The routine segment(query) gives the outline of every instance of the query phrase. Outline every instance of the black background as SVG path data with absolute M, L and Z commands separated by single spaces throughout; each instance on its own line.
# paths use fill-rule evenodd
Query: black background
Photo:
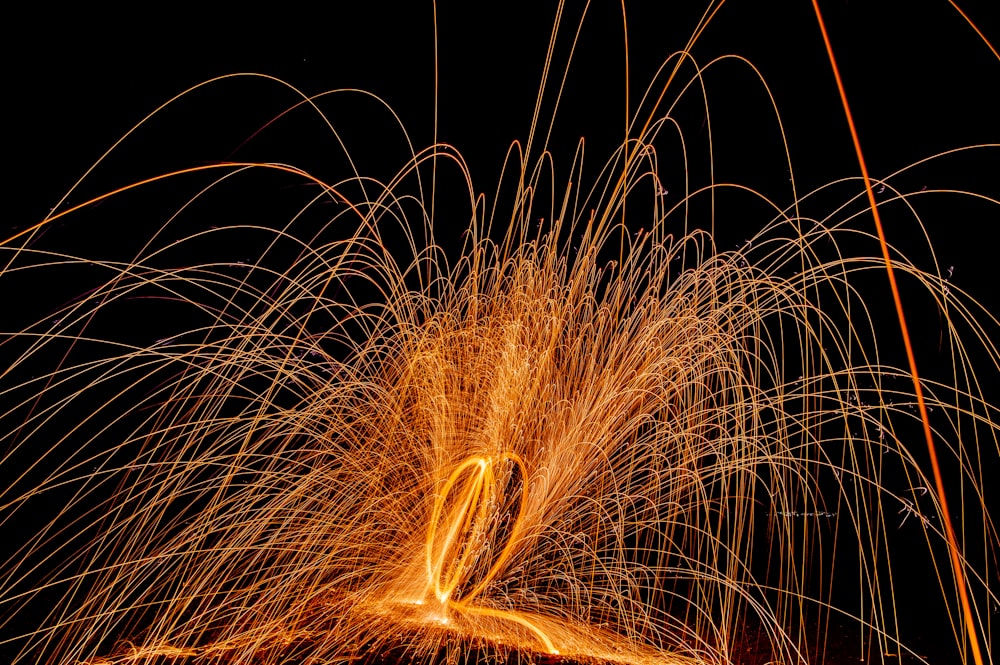
M 431 3 L 331 3 L 318 12 L 288 4 L 279 13 L 210 9 L 163 11 L 143 17 L 87 7 L 56 13 L 37 10 L 11 29 L 15 39 L 6 41 L 9 191 L 15 194 L 6 226 L 35 222 L 108 147 L 150 111 L 184 89 L 215 76 L 253 71 L 281 78 L 307 94 L 352 86 L 376 93 L 398 112 L 418 147 L 431 143 L 434 96 L 434 17 Z M 998 102 L 994 91 L 997 61 L 947 2 L 838 2 L 824 3 L 824 10 L 872 175 L 878 177 L 941 150 L 997 140 Z M 510 3 L 489 7 L 447 2 L 438 7 L 439 138 L 456 146 L 472 164 L 477 189 L 491 190 L 503 155 L 512 140 L 526 138 L 556 3 Z M 693 52 L 702 64 L 727 53 L 745 57 L 758 67 L 771 87 L 791 139 L 796 176 L 813 186 L 858 172 L 843 115 L 810 2 L 725 3 Z M 618 3 L 604 2 L 589 8 L 558 122 L 557 160 L 581 135 L 605 150 L 593 150 L 593 167 L 621 140 L 624 84 L 622 12 Z M 700 3 L 627 3 L 632 107 L 659 64 L 685 43 L 703 9 Z M 713 114 L 740 105 L 749 129 L 770 121 L 751 75 L 725 73 L 710 92 Z M 965 8 L 988 38 L 996 39 L 996 3 L 967 2 Z M 165 122 L 161 132 L 194 133 L 209 103 Z M 582 3 L 569 3 L 559 50 L 564 52 L 581 12 Z M 744 161 L 731 175 L 745 181 L 761 171 Z M 255 101 L 265 108 L 276 88 L 260 84 Z M 240 103 L 252 121 L 254 93 Z M 744 148 L 753 131 L 726 142 Z M 204 148 L 202 159 L 225 160 Z M 985 229 L 954 229 L 965 237 Z M 154 164 L 159 156 L 145 153 L 142 158 Z
M 318 9 L 286 3 L 257 13 L 247 8 L 151 9 L 143 16 L 81 6 L 60 14 L 42 7 L 9 28 L 6 46 L 6 209 L 0 222 L 4 234 L 36 223 L 114 142 L 157 106 L 189 87 L 216 76 L 250 71 L 280 78 L 308 95 L 339 87 L 375 92 L 398 113 L 418 150 L 434 141 L 435 77 L 435 23 L 431 2 L 334 3 Z M 1000 63 L 947 2 L 852 2 L 833 0 L 822 4 L 872 177 L 878 178 L 935 153 L 967 145 L 1000 142 Z M 510 142 L 527 137 L 556 6 L 554 2 L 492 3 L 444 2 L 437 7 L 438 140 L 454 145 L 468 161 L 475 187 L 491 196 Z M 859 173 L 850 138 L 813 10 L 808 2 L 731 2 L 724 6 L 693 50 L 700 63 L 731 53 L 752 61 L 767 81 L 784 120 L 799 192 Z M 228 81 L 194 95 L 164 113 L 112 157 L 67 203 L 167 170 L 232 159 L 294 162 L 323 177 L 341 157 L 316 123 L 282 131 L 283 145 L 243 141 L 296 98 L 275 82 Z M 622 13 L 619 3 L 601 1 L 588 10 L 550 146 L 558 169 L 567 169 L 579 137 L 586 137 L 591 177 L 622 139 L 625 113 Z M 751 185 L 783 204 L 791 203 L 787 169 L 766 96 L 748 68 L 733 62 L 722 65 L 709 93 L 713 123 L 717 120 L 717 178 Z M 995 208 L 933 207 L 927 224 L 940 266 L 954 268 L 953 283 L 971 293 L 992 313 L 1000 311 L 996 272 L 1000 219 Z M 702 11 L 701 3 L 629 2 L 627 6 L 631 111 L 661 62 L 685 44 Z M 918 172 L 907 188 L 958 186 L 1000 197 L 1000 168 L 994 151 Z M 386 155 L 398 156 L 399 135 L 364 134 L 360 165 L 378 170 Z M 988 39 L 1000 43 L 996 2 L 962 3 Z M 735 218 L 720 221 L 720 245 L 737 242 L 766 220 Z M 557 51 L 565 54 L 583 3 L 569 3 Z M 347 126 L 386 127 L 390 118 L 371 119 L 363 108 L 339 118 Z M 144 229 L 132 227 L 97 239 L 104 246 L 143 236 Z M 908 248 L 912 229 L 899 228 L 889 240 Z M 55 228 L 73 237 L 72 218 Z M 916 259 L 930 270 L 930 256 L 925 251 Z M 550 95 L 541 118 L 552 117 Z M 556 83 L 563 70 L 557 66 L 549 85 Z M 919 328 L 925 314 L 911 313 Z

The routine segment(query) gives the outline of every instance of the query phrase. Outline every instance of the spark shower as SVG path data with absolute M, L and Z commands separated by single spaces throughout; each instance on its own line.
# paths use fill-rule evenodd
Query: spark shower
M 999 470 L 996 318 L 959 279 L 936 238 L 946 223 L 967 234 L 998 220 L 997 160 L 996 130 L 864 180 L 855 161 L 831 160 L 837 174 L 815 186 L 814 160 L 798 161 L 801 119 L 784 114 L 781 88 L 741 55 L 718 49 L 712 33 L 739 4 L 711 3 L 683 22 L 679 44 L 638 47 L 651 28 L 641 9 L 560 7 L 523 20 L 546 26 L 523 135 L 489 168 L 496 178 L 484 192 L 477 183 L 483 160 L 448 142 L 448 95 L 428 91 L 434 121 L 416 131 L 378 92 L 345 87 L 314 95 L 267 74 L 227 74 L 182 91 L 125 133 L 44 216 L 5 227 L 1 245 L 0 522 L 6 544 L 0 568 L 0 646 L 14 663 L 271 663 L 516 661 L 646 663 L 818 663 L 834 651 L 876 662 L 934 662 L 935 656 L 990 663 L 997 599 L 997 538 L 988 479 Z M 817 58 L 803 87 L 825 90 L 830 140 L 854 155 L 829 60 Z M 870 203 L 885 221 L 888 249 L 921 378 L 918 392 L 900 333 Z M 1000 76 L 985 33 L 945 1 L 940 27 L 977 45 L 984 82 Z M 601 101 L 575 76 L 605 54 L 615 44 Z M 428 48 L 447 44 L 447 9 L 439 7 L 441 36 L 427 35 Z M 798 29 L 824 54 L 815 15 Z M 940 470 L 939 483 L 923 433 L 926 422 Z M 498 140 L 483 121 L 477 141 Z M 831 29 L 834 53 L 851 52 Z

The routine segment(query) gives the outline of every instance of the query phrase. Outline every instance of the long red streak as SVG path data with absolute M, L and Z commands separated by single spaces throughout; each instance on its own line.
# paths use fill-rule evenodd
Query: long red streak
M 977 632 L 968 596 L 966 581 L 960 552 L 947 503 L 942 477 L 912 346 L 890 255 L 868 171 L 845 91 L 817 0 L 812 0 L 813 5 L 829 58 L 849 127 L 864 182 L 869 203 L 873 215 L 891 289 L 915 391 L 934 478 L 953 567 L 970 644 L 976 665 L 983 665 Z

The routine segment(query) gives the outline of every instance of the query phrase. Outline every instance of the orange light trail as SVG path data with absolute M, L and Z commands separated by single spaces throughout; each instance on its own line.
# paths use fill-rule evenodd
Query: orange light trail
M 813 5 L 849 128 L 877 233 L 901 333 L 930 461 L 938 499 L 942 508 L 941 512 L 951 559 L 969 642 L 976 665 L 983 665 L 983 659 L 979 643 L 978 633 L 968 595 L 966 578 L 961 551 L 956 536 L 949 509 L 935 443 L 931 428 L 923 387 L 918 372 L 916 361 L 893 265 L 879 211 L 858 134 L 828 33 L 817 0 L 812 0 Z

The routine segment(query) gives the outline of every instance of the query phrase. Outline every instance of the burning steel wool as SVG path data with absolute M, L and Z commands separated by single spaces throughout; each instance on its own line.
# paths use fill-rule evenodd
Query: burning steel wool
M 777 141 L 791 177 L 789 200 L 779 204 L 751 187 L 715 181 L 711 132 L 686 123 L 685 100 L 707 109 L 713 88 L 692 50 L 722 5 L 711 2 L 684 48 L 666 59 L 632 108 L 624 137 L 596 175 L 583 160 L 583 143 L 561 166 L 537 109 L 528 140 L 511 147 L 494 198 L 478 193 L 460 152 L 441 141 L 419 150 L 379 98 L 355 90 L 308 96 L 271 77 L 237 74 L 194 86 L 140 123 L 41 222 L 6 233 L 0 247 L 0 288 L 7 316 L 0 331 L 0 514 L 8 547 L 0 567 L 0 645 L 13 663 L 55 664 L 444 662 L 719 663 L 821 663 L 827 644 L 846 634 L 867 662 L 927 662 L 904 617 L 916 586 L 955 662 L 991 662 L 998 543 L 986 486 L 1000 459 L 997 407 L 986 392 L 1000 369 L 995 318 L 959 287 L 914 230 L 926 230 L 925 200 L 954 197 L 983 219 L 998 221 L 996 193 L 908 187 L 907 173 L 938 163 L 998 163 L 996 144 L 957 149 L 880 180 L 852 176 L 805 193 L 797 190 L 786 138 Z M 288 161 L 234 158 L 141 175 L 90 192 L 89 183 L 154 121 L 218 88 L 237 84 L 278 89 L 291 101 L 247 138 L 247 145 L 306 117 L 339 147 L 343 171 L 330 177 Z M 406 154 L 386 175 L 358 171 L 338 104 L 359 99 L 388 118 Z M 933 329 L 937 374 L 915 375 L 925 356 L 920 338 L 907 355 L 887 282 L 887 264 L 904 322 Z M 556 23 L 536 108 L 562 90 L 556 44 L 579 28 Z M 902 247 L 888 234 L 883 260 L 872 210 L 911 228 Z M 724 243 L 726 217 L 766 211 Z

